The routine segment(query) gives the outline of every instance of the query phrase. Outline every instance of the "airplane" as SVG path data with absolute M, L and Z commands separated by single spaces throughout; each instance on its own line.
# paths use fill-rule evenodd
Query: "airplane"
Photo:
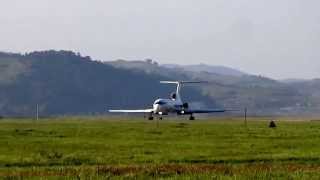
M 164 115 L 168 115 L 172 113 L 179 115 L 190 115 L 188 120 L 195 120 L 195 118 L 192 114 L 205 113 L 220 113 L 228 111 L 232 111 L 234 110 L 216 109 L 192 109 L 190 108 L 188 103 L 184 103 L 181 98 L 180 93 L 180 92 L 182 85 L 186 84 L 205 83 L 209 83 L 205 81 L 160 81 L 160 83 L 165 84 L 175 84 L 177 85 L 176 90 L 176 92 L 171 94 L 171 99 L 162 99 L 162 98 L 155 100 L 153 104 L 153 108 L 149 109 L 129 110 L 109 110 L 110 113 L 148 113 L 148 117 L 149 121 L 154 119 L 153 115 L 160 115 L 159 119 L 162 120 L 162 116 Z

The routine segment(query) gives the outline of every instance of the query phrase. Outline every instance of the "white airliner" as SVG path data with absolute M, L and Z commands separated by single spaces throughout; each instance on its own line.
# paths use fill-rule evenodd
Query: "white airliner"
M 184 103 L 181 99 L 180 92 L 180 90 L 183 84 L 198 83 L 206 83 L 208 82 L 200 81 L 160 81 L 160 83 L 167 84 L 175 84 L 177 85 L 176 92 L 171 94 L 171 99 L 157 99 L 153 104 L 153 108 L 151 109 L 129 110 L 109 110 L 109 112 L 118 113 L 146 113 L 148 114 L 148 118 L 149 120 L 153 120 L 153 115 L 159 115 L 161 120 L 163 115 L 168 115 L 169 113 L 173 113 L 179 115 L 190 115 L 189 120 L 195 120 L 195 118 L 192 114 L 201 113 L 217 113 L 229 111 L 230 110 L 218 109 L 190 109 L 188 103 Z

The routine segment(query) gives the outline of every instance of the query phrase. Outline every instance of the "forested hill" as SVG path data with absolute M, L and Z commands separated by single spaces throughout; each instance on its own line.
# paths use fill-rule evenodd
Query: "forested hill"
M 157 75 L 115 68 L 97 61 L 93 61 L 90 57 L 83 57 L 79 54 L 68 51 L 44 51 L 40 52 L 34 52 L 27 54 L 0 53 L 0 116 L 34 116 L 37 104 L 39 104 L 40 114 L 45 116 L 54 115 L 65 115 L 105 113 L 108 108 L 150 108 L 154 99 L 161 97 L 167 97 L 174 90 L 174 86 L 158 84 L 160 80 L 168 80 L 168 78 Z M 196 90 L 187 87 L 182 93 L 191 100 L 194 99 L 205 102 L 209 102 Z M 210 103 L 214 105 L 212 101 Z
M 252 75 L 227 67 L 204 65 L 206 64 L 190 65 L 184 66 L 175 64 L 165 65 L 160 65 L 150 59 L 142 61 L 130 61 L 122 60 L 107 62 L 106 63 L 121 69 L 126 69 L 139 72 L 145 72 L 149 74 L 160 74 L 169 77 L 176 77 L 176 79 L 198 80 L 209 81 L 209 84 L 199 86 L 199 89 L 211 99 L 209 100 L 213 100 L 221 106 L 228 107 L 242 108 L 247 107 L 252 115 L 320 115 L 320 92 L 319 94 L 320 81 L 316 79 L 312 80 L 288 81 L 278 81 L 267 77 Z
M 41 116 L 59 115 L 82 115 L 106 113 L 107 109 L 116 108 L 127 108 L 131 109 L 142 108 L 150 108 L 156 98 L 168 97 L 176 88 L 172 85 L 164 85 L 159 83 L 160 80 L 202 80 L 209 81 L 209 84 L 192 87 L 183 87 L 182 92 L 183 99 L 194 107 L 223 108 L 249 108 L 250 115 L 307 115 L 320 114 L 320 95 L 319 90 L 320 84 L 319 80 L 281 82 L 265 77 L 251 75 L 228 68 L 202 65 L 187 67 L 177 65 L 163 66 L 149 59 L 145 61 L 127 61 L 123 60 L 103 63 L 70 51 L 55 51 L 34 52 L 26 54 L 0 53 L 0 116 L 34 116 L 38 103 Z

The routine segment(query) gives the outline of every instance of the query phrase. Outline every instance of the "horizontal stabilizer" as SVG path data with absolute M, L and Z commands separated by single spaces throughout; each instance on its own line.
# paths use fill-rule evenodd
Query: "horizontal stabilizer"
M 160 83 L 165 84 L 185 84 L 200 83 L 208 83 L 208 81 L 160 81 Z

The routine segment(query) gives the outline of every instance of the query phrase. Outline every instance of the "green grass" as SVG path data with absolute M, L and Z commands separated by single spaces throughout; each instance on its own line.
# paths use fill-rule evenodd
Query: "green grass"
M 23 120 L 5 119 L 0 121 L 0 176 L 8 178 L 33 178 L 41 176 L 54 179 L 66 177 L 75 178 L 106 178 L 110 177 L 115 179 L 130 178 L 148 179 L 152 177 L 158 178 L 185 179 L 268 179 L 276 178 L 291 179 L 318 179 L 320 175 L 320 121 L 301 121 L 286 119 L 279 120 L 275 129 L 268 128 L 268 121 L 251 118 L 246 127 L 241 119 L 219 119 L 194 121 L 180 120 L 164 120 L 159 122 L 134 119 L 126 120 L 102 118 L 63 118 L 36 121 L 32 120 Z

